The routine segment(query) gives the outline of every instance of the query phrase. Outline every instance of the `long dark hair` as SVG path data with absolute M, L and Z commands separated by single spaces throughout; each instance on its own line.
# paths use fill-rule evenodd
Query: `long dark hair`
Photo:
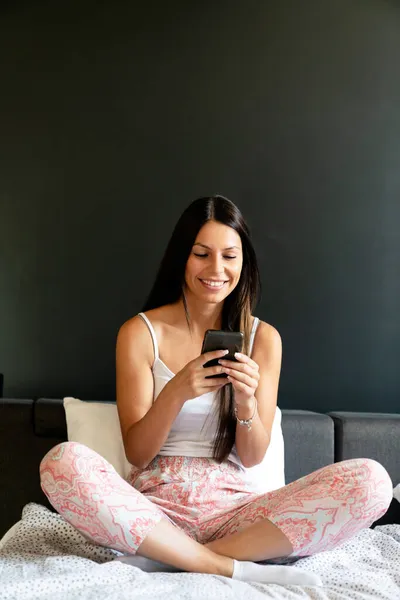
M 230 331 L 244 331 L 244 352 L 249 353 L 251 326 L 251 315 L 258 301 L 260 293 L 260 278 L 255 251 L 251 241 L 248 227 L 238 207 L 230 200 L 220 195 L 198 198 L 189 205 L 178 220 L 168 244 L 151 291 L 142 309 L 143 312 L 168 304 L 176 303 L 182 298 L 184 303 L 187 320 L 190 328 L 190 315 L 188 315 L 184 292 L 185 284 L 185 267 L 198 233 L 205 223 L 212 220 L 230 227 L 238 233 L 242 241 L 243 264 L 240 278 L 238 284 L 225 300 L 222 311 L 222 329 Z M 234 391 L 231 385 L 226 385 L 219 392 L 219 409 L 217 433 L 214 440 L 213 457 L 221 463 L 229 456 L 235 440 L 236 422 L 233 409 L 234 403 Z

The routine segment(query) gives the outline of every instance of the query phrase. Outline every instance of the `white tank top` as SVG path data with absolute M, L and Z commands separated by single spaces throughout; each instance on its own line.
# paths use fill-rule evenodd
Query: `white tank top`
M 167 438 L 158 455 L 170 456 L 213 457 L 213 441 L 217 432 L 218 418 L 215 403 L 217 396 L 217 392 L 211 392 L 186 401 L 173 423 Z M 154 402 L 164 387 L 175 375 L 159 357 L 158 343 L 153 326 L 145 314 L 139 313 L 140 317 L 146 322 L 152 338 L 155 358 L 152 368 L 154 383 Z M 255 334 L 260 320 L 254 317 L 250 340 L 250 356 L 253 348 Z M 234 446 L 228 459 L 237 464 L 244 469 Z

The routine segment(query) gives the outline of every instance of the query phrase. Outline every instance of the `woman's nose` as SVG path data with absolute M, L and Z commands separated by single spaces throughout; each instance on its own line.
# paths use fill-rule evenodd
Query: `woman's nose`
M 223 262 L 222 257 L 218 256 L 220 255 L 215 255 L 212 260 L 213 271 L 217 274 L 222 273 L 223 271 Z

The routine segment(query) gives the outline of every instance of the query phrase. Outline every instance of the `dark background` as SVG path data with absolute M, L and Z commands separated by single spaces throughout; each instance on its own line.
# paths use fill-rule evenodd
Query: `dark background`
M 251 227 L 262 273 L 263 298 L 256 314 L 276 326 L 283 337 L 284 355 L 280 392 L 280 407 L 313 409 L 323 412 L 335 409 L 398 412 L 400 401 L 400 3 L 380 0 L 303 0 L 183 2 L 138 3 L 117 1 L 81 2 L 7 2 L 0 11 L 0 371 L 5 374 L 4 393 L 8 397 L 76 395 L 83 398 L 114 399 L 114 347 L 118 327 L 141 308 L 172 229 L 183 208 L 198 196 L 220 192 L 239 204 Z

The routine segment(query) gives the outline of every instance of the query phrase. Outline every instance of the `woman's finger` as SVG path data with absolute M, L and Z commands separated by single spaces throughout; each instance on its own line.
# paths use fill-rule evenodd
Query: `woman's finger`
M 219 375 L 224 373 L 224 367 L 221 365 L 215 365 L 217 366 L 207 367 L 203 367 L 201 373 L 202 377 L 214 377 L 215 375 Z
M 254 393 L 254 388 L 248 386 L 244 383 L 234 379 L 232 377 L 228 376 L 228 380 L 233 386 L 236 392 L 239 392 L 244 393 L 249 396 L 253 395 Z
M 206 378 L 200 382 L 200 386 L 203 386 L 208 388 L 220 383 L 226 383 L 227 375 L 226 377 L 224 373 L 224 377 L 212 377 Z
M 257 370 L 259 370 L 259 365 L 247 355 L 240 353 L 236 352 L 238 353 L 235 353 L 235 357 L 239 363 L 244 363 L 248 365 Z
M 215 381 L 217 380 L 210 380 L 208 381 L 213 381 L 212 385 L 208 386 L 206 386 L 202 389 L 204 389 L 203 393 L 209 393 L 215 391 L 217 391 L 229 383 L 229 382 L 228 378 L 221 378 L 220 381 L 221 383 L 216 384 Z
M 221 358 L 230 352 L 227 350 L 216 350 L 214 351 L 208 352 L 199 356 L 195 361 L 196 361 L 202 366 L 211 360 Z
M 246 363 L 241 363 L 234 361 L 220 359 L 219 362 L 224 368 L 233 369 L 231 370 L 242 372 L 254 378 L 259 379 L 259 372 L 250 365 Z
M 256 388 L 258 384 L 258 380 L 240 371 L 226 368 L 224 368 L 225 373 L 229 376 L 227 377 L 230 378 L 239 382 L 243 383 L 248 386 L 252 388 Z

